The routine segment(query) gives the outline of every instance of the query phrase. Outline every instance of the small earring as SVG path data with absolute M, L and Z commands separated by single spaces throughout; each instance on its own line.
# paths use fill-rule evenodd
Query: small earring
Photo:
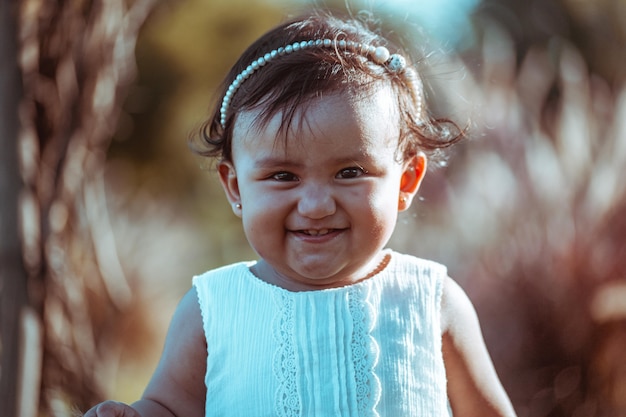
M 234 205 L 235 209 L 240 210 L 242 207 L 243 206 L 239 203 L 237 203 Z

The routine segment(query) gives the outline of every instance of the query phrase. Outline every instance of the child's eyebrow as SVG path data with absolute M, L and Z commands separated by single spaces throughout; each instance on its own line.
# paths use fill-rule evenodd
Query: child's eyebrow
M 276 157 L 270 156 L 268 157 L 264 157 L 257 159 L 254 163 L 254 167 L 266 169 L 270 168 L 287 168 L 294 169 L 306 167 L 306 162 L 299 161 L 285 157 Z M 372 155 L 365 153 L 355 153 L 355 154 L 333 158 L 334 157 L 329 157 L 328 161 L 329 161 L 331 165 L 353 165 L 361 167 L 367 161 L 372 159 Z
M 274 157 L 270 156 L 270 157 L 259 158 L 254 162 L 254 166 L 258 168 L 270 168 L 274 167 L 289 168 L 296 168 L 304 166 L 302 163 L 297 162 L 292 159 L 286 158 Z

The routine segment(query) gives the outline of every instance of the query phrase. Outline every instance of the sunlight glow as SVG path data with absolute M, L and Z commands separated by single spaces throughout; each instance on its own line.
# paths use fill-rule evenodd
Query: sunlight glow
M 479 4 L 481 0 L 439 0 L 435 1 L 415 0 L 388 0 L 376 2 L 361 0 L 362 3 L 378 3 L 382 9 L 386 9 L 400 15 L 404 14 L 409 22 L 421 25 L 428 32 L 443 42 L 449 43 L 453 46 L 462 46 L 473 39 L 473 33 L 470 18 L 471 14 Z
M 379 11 L 386 15 L 396 18 L 410 25 L 417 25 L 440 42 L 459 49 L 471 46 L 474 41 L 474 34 L 470 17 L 482 0 L 438 0 L 434 1 L 418 0 L 345 0 L 343 6 L 353 11 L 366 10 L 376 13 Z M 316 0 L 267 0 L 275 3 L 279 2 L 283 4 L 303 4 L 317 6 L 322 6 L 340 2 L 331 2 Z

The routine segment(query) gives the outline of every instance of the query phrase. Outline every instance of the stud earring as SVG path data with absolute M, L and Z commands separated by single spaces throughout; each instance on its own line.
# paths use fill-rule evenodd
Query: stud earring
M 400 196 L 399 200 L 401 204 L 402 205 L 404 206 L 407 202 L 407 198 L 404 196 Z
M 234 204 L 235 209 L 240 210 L 242 207 L 243 206 L 239 203 L 235 203 L 237 204 Z

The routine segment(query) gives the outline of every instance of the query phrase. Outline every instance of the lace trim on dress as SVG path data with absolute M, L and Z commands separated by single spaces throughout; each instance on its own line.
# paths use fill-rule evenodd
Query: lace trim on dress
M 353 320 L 354 329 L 351 344 L 354 365 L 355 369 L 357 405 L 359 416 L 366 416 L 379 417 L 376 407 L 380 399 L 381 388 L 379 379 L 373 370 L 378 362 L 379 350 L 377 342 L 371 335 L 371 331 L 374 325 L 374 311 L 368 300 L 366 289 L 361 287 L 355 287 L 350 290 L 349 307 Z
M 283 312 L 274 319 L 273 328 L 274 337 L 278 344 L 278 347 L 273 359 L 273 368 L 275 376 L 278 381 L 278 386 L 275 399 L 275 404 L 277 416 L 282 417 L 291 417 L 300 416 L 301 412 L 301 404 L 298 391 L 297 381 L 296 354 L 293 342 L 294 320 L 294 300 L 285 293 L 276 293 L 275 300 L 279 306 L 278 311 Z

